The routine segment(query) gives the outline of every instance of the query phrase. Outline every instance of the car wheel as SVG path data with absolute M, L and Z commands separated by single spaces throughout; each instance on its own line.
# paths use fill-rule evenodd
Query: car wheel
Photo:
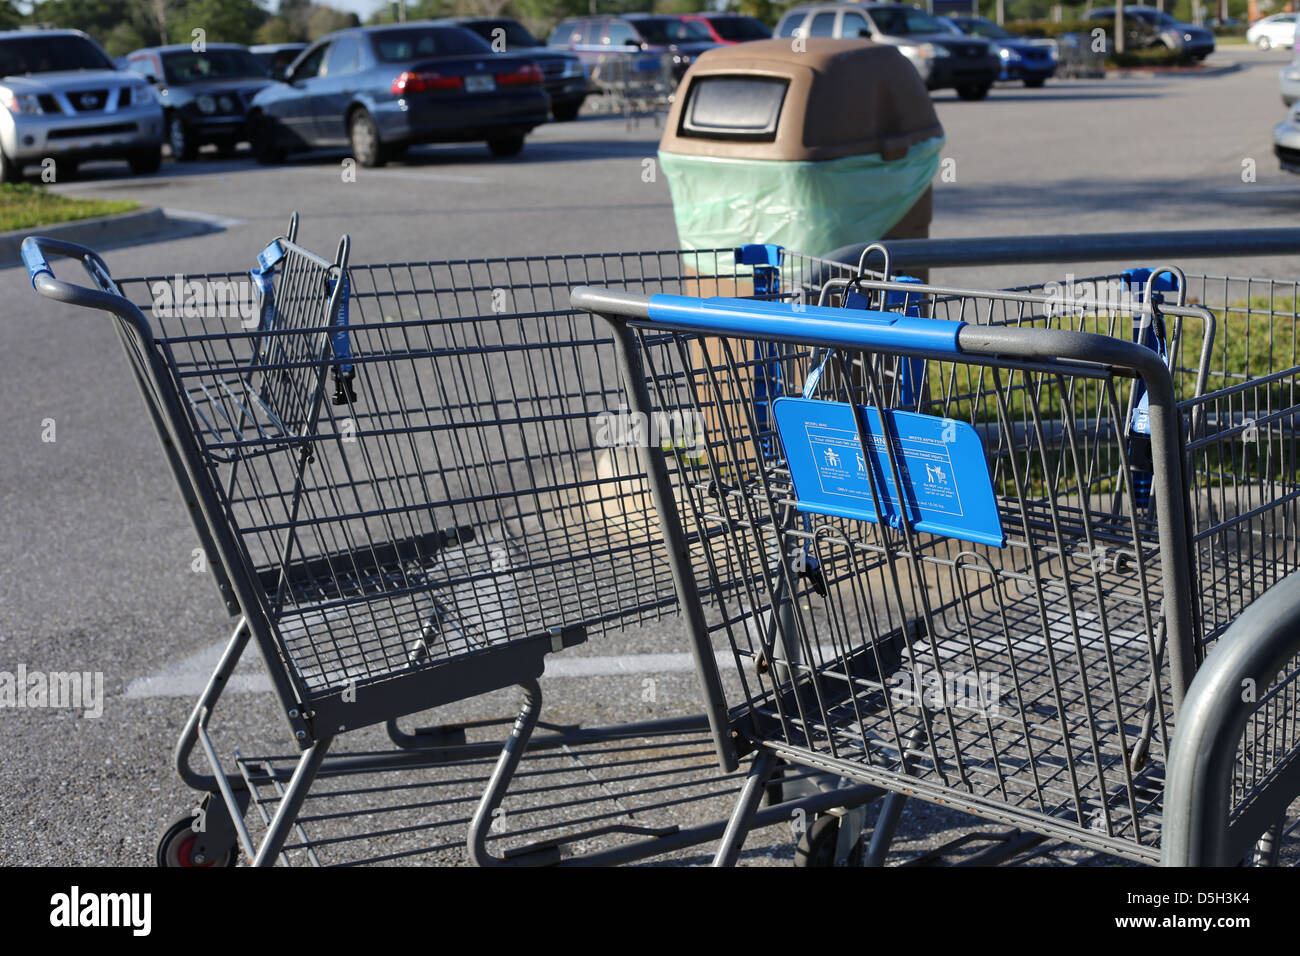
M 129 166 L 133 174 L 140 175 L 156 174 L 161 166 L 162 160 L 161 145 L 133 153 L 128 159 Z
M 511 157 L 516 156 L 523 150 L 525 139 L 523 133 L 514 135 L 492 138 L 487 141 L 488 148 L 495 157 Z
M 169 118 L 168 125 L 168 142 L 174 160 L 181 162 L 188 162 L 193 160 L 197 153 L 197 144 L 180 117 L 174 115 Z
M 559 122 L 570 122 L 576 120 L 582 105 L 582 101 L 571 103 L 560 105 L 553 106 L 553 115 L 555 120 Z
M 1035 78 L 1028 78 L 1024 80 L 1024 86 L 1028 88 L 1042 88 L 1046 81 L 1046 77 L 1039 77 Z
M 990 87 L 987 85 L 964 85 L 956 88 L 956 92 L 962 100 L 975 101 L 984 99 L 988 94 Z
M 21 181 L 23 171 L 22 167 L 0 151 L 0 183 L 13 183 Z
M 1256 46 L 1261 51 L 1268 51 L 1272 47 L 1271 39 L 1267 36 L 1261 36 L 1256 42 Z
M 249 138 L 254 157 L 260 165 L 273 165 L 283 162 L 286 152 L 277 142 L 274 121 L 261 112 L 250 118 L 249 125 Z
M 387 152 L 380 138 L 376 123 L 365 109 L 357 109 L 351 116 L 348 126 L 352 153 L 358 164 L 364 167 L 376 167 L 384 165 L 387 161 Z

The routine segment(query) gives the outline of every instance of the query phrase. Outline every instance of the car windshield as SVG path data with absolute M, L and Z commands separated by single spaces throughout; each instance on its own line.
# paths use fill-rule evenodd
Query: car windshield
M 114 70 L 113 64 L 95 44 L 83 37 L 70 35 L 49 36 L 30 35 L 22 37 L 0 40 L 0 76 L 8 76 L 63 71 L 90 70 Z
M 648 43 L 656 45 L 665 45 L 682 42 L 708 42 L 712 40 L 712 36 L 703 24 L 693 21 L 684 21 L 673 18 L 656 18 L 634 21 L 635 28 Z
M 771 37 L 771 31 L 757 19 L 747 16 L 711 17 L 710 22 L 718 35 L 723 39 L 736 42 L 759 39 L 765 39 Z
M 509 19 L 487 21 L 477 21 L 465 26 L 490 43 L 498 36 L 502 37 L 507 49 L 531 48 L 543 45 L 522 24 Z M 502 31 L 499 35 L 498 30 Z
M 964 33 L 975 36 L 996 39 L 1014 39 L 1016 35 L 991 21 L 966 19 L 954 21 Z
M 162 59 L 166 82 L 171 85 L 182 85 L 220 80 L 266 78 L 268 74 L 266 67 L 256 56 L 244 50 L 230 49 L 211 49 L 201 53 L 187 51 L 163 54 Z
M 371 43 L 377 57 L 383 62 L 401 62 L 429 57 L 464 55 L 493 52 L 490 43 L 468 30 L 452 27 L 429 27 L 378 31 L 370 36 Z
M 921 11 L 904 7 L 883 7 L 868 9 L 869 14 L 879 30 L 885 35 L 896 36 L 915 34 L 942 33 L 947 32 L 937 20 Z

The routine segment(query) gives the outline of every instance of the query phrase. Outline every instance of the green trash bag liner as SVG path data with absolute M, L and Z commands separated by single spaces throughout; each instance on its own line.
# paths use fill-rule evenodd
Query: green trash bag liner
M 773 243 L 807 255 L 824 255 L 841 246 L 882 238 L 924 194 L 937 170 L 944 137 L 916 142 L 902 159 L 886 161 L 877 153 L 822 161 L 783 161 L 704 157 L 659 151 L 659 161 L 669 184 L 681 249 L 694 251 L 733 247 L 748 243 Z M 719 261 L 714 269 L 703 254 L 697 268 L 705 274 L 732 274 L 735 264 Z

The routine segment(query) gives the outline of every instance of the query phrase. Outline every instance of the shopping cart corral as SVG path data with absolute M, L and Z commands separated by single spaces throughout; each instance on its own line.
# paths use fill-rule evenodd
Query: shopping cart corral
M 1261 595 L 1286 602 L 1298 561 L 1300 381 L 1294 283 L 1197 277 L 1156 264 L 1096 279 L 1105 293 L 1079 298 L 1079 280 L 1007 292 L 966 290 L 868 277 L 824 283 L 816 305 L 578 289 L 572 302 L 604 318 L 618 340 L 637 409 L 649 415 L 694 414 L 712 422 L 719 435 L 699 458 L 669 457 L 665 488 L 687 489 L 682 506 L 662 520 L 727 546 L 705 550 L 713 591 L 697 591 L 683 568 L 681 602 L 714 608 L 697 640 L 719 639 L 738 665 L 727 686 L 740 688 L 717 714 L 756 755 L 718 860 L 734 861 L 766 775 L 780 759 L 890 790 L 882 816 L 912 795 L 1137 862 L 1221 862 L 1278 857 L 1277 842 L 1294 834 L 1300 746 L 1300 635 L 1264 628 L 1245 610 Z M 750 355 L 765 355 L 782 390 L 755 395 Z M 1217 644 L 1238 618 L 1235 655 Z M 1166 806 L 1182 835 L 1163 843 Z M 1211 797 L 1187 791 L 1207 778 L 1218 788 Z M 1196 748 L 1178 743 L 1183 726 L 1196 728 Z M 705 659 L 704 686 L 720 682 Z
M 777 295 L 781 280 L 834 266 L 758 247 L 720 278 L 717 263 L 736 261 L 735 252 L 662 252 L 355 266 L 346 236 L 330 260 L 298 245 L 295 225 L 265 248 L 251 274 L 187 275 L 115 280 L 93 250 L 63 241 L 28 238 L 22 251 L 36 290 L 51 299 L 109 312 L 236 628 L 177 745 L 176 769 L 204 798 L 201 829 L 188 814 L 165 832 L 158 853 L 163 864 L 234 863 L 239 847 L 251 862 L 354 862 L 440 852 L 455 829 L 475 863 L 555 863 L 582 849 L 588 862 L 622 862 L 717 839 L 727 822 L 681 824 L 671 811 L 740 786 L 729 728 L 700 716 L 646 721 L 615 727 L 553 727 L 529 741 L 541 714 L 541 678 L 547 656 L 677 613 L 676 586 L 665 552 L 688 553 L 701 570 L 712 542 L 690 535 L 663 541 L 647 476 L 637 466 L 636 437 L 620 441 L 618 413 L 627 407 L 610 336 L 567 302 L 571 285 L 594 281 L 635 290 Z M 258 647 L 299 754 L 221 758 L 209 727 L 223 690 L 250 640 Z M 764 820 L 782 823 L 855 807 L 880 791 L 791 770 Z M 511 686 L 521 686 L 526 701 L 509 734 L 499 724 L 463 724 L 412 732 L 397 719 Z M 599 811 L 559 780 L 572 766 L 546 763 L 556 756 L 581 763 L 622 812 Z M 523 758 L 523 803 L 547 822 L 501 828 L 497 814 Z M 380 751 L 326 754 L 342 735 L 385 723 L 393 747 Z M 92 278 L 93 289 L 57 279 L 47 256 L 77 259 Z M 324 799 L 358 798 L 362 809 L 318 811 Z M 345 817 L 370 824 L 360 835 L 335 829 Z M 373 829 L 380 811 L 417 814 Z M 415 843 L 380 848 L 400 833 Z M 197 748 L 210 772 L 191 766 Z M 467 814 L 465 787 L 479 790 Z M 512 803 L 510 821 L 527 820 Z

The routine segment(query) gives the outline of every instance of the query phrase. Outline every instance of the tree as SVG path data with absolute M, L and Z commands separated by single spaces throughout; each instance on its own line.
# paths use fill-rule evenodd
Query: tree
M 305 42 L 305 34 L 301 36 L 296 34 L 291 23 L 284 17 L 278 15 L 269 18 L 258 27 L 254 34 L 254 42 L 260 44 L 279 44 L 295 42 Z
M 327 6 L 313 5 L 307 20 L 307 40 L 313 41 L 338 30 L 359 26 L 360 22 L 359 18 L 353 13 L 341 11 Z
M 205 43 L 227 42 L 246 44 L 252 42 L 256 29 L 268 18 L 268 14 L 252 0 L 189 0 L 173 12 L 168 23 L 168 35 L 171 42 L 189 44 L 196 39 L 195 31 L 201 30 Z

